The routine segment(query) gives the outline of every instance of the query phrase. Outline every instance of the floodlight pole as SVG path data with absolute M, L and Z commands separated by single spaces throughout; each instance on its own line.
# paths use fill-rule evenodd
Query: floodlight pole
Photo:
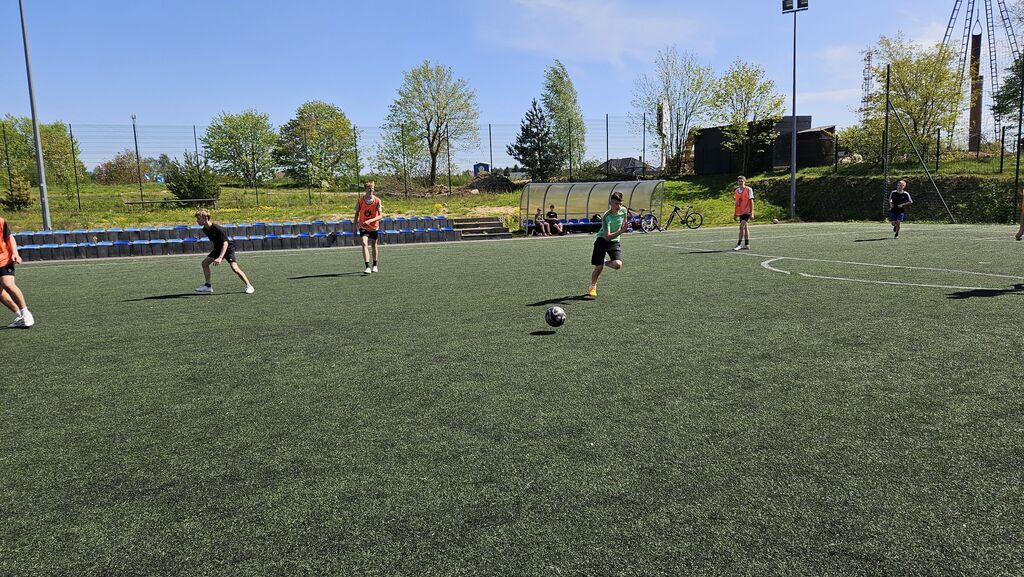
M 790 10 L 785 10 L 786 4 L 784 1 L 784 13 L 792 12 L 793 16 L 793 71 L 792 116 L 791 154 L 790 205 L 789 216 L 794 219 L 796 215 L 796 184 L 797 162 L 797 112 L 796 103 L 797 81 L 797 13 L 808 9 L 805 2 L 802 8 L 798 6 Z
M 20 12 L 27 80 L 29 93 L 31 110 L 37 168 L 39 177 L 40 201 L 42 213 L 42 222 L 44 230 L 48 231 L 52 229 L 48 199 L 44 162 L 40 131 L 35 102 L 27 35 L 27 30 L 24 9 L 24 0 L 19 0 L 19 8 Z

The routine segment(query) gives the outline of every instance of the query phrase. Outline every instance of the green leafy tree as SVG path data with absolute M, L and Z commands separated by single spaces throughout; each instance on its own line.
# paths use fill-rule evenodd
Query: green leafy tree
M 752 156 L 767 149 L 779 135 L 774 128 L 784 112 L 784 97 L 776 92 L 774 82 L 766 78 L 764 70 L 759 66 L 736 60 L 717 84 L 713 97 L 717 107 L 713 117 L 724 125 L 725 146 L 740 158 L 741 172 L 747 172 L 749 162 Z
M 167 174 L 173 161 L 167 154 L 160 154 L 158 158 L 147 157 L 143 159 L 143 163 L 149 167 L 155 174 Z
M 427 152 L 426 141 L 416 130 L 414 126 L 398 126 L 386 125 L 382 133 L 382 137 L 377 145 L 373 162 L 374 167 L 381 173 L 399 179 L 404 178 L 407 174 L 411 178 L 427 178 L 430 170 L 430 157 Z
M 238 114 L 231 114 L 224 112 L 214 118 L 201 139 L 204 149 L 204 155 L 220 174 L 236 178 L 250 186 L 272 178 L 275 172 L 272 151 L 278 139 L 267 114 L 250 109 Z
M 12 182 L 8 185 L 5 197 L 0 201 L 0 205 L 6 209 L 12 211 L 17 211 L 24 210 L 32 206 L 33 200 L 29 183 L 23 177 L 16 175 L 12 175 Z
M 545 71 L 544 91 L 541 99 L 546 113 L 552 124 L 554 135 L 560 143 L 564 155 L 557 168 L 565 168 L 566 163 L 571 163 L 572 167 L 579 169 L 584 162 L 586 129 L 576 90 L 566 67 L 557 59 Z
M 207 199 L 217 200 L 220 195 L 220 189 L 215 172 L 211 169 L 206 161 L 200 161 L 194 153 L 185 152 L 181 161 L 171 161 L 165 173 L 168 192 L 177 198 L 182 200 Z
M 691 133 L 710 118 L 712 110 L 712 98 L 717 86 L 713 70 L 708 66 L 701 65 L 695 56 L 687 52 L 680 53 L 674 45 L 659 51 L 655 61 L 654 76 L 643 75 L 636 81 L 632 105 L 636 111 L 630 117 L 637 129 L 642 130 L 645 112 L 647 131 L 656 143 L 661 155 L 661 166 L 667 166 L 673 172 L 681 172 L 684 158 L 688 149 L 687 141 Z
M 535 99 L 521 122 L 520 131 L 514 143 L 507 145 L 506 150 L 508 154 L 526 167 L 534 181 L 546 181 L 558 170 L 560 162 L 565 154 L 560 141 L 555 137 L 552 124 Z
M 111 160 L 103 162 L 94 169 L 92 176 L 96 182 L 104 185 L 123 184 L 133 184 L 138 182 L 140 168 L 137 162 L 137 157 L 134 149 L 126 149 L 116 154 Z M 153 168 L 145 163 L 141 163 L 141 170 L 143 174 L 153 172 Z
M 1006 75 L 1003 79 L 999 91 L 993 95 L 992 111 L 995 116 L 1004 122 L 1017 120 L 1021 104 L 1021 74 L 1022 60 L 1018 59 L 1016 63 L 1007 68 Z
M 292 178 L 318 186 L 330 185 L 346 176 L 358 178 L 358 169 L 356 165 L 355 136 L 351 122 L 337 106 L 321 101 L 309 101 L 299 106 L 294 117 L 281 127 L 280 137 L 273 152 L 274 161 Z
M 478 119 L 479 115 L 475 94 L 464 79 L 454 77 L 451 68 L 424 61 L 422 64 L 404 73 L 404 82 L 398 90 L 398 98 L 390 105 L 385 127 L 386 137 L 395 142 L 395 131 L 404 129 L 424 140 L 423 153 L 429 158 L 428 183 L 432 187 L 436 182 L 439 159 L 445 158 L 449 144 L 453 152 L 477 147 L 479 143 Z M 396 138 L 400 144 L 402 137 Z
M 77 139 L 72 147 L 67 124 L 57 121 L 52 123 L 40 125 L 40 136 L 48 185 L 62 187 L 65 193 L 70 194 L 74 181 L 74 169 L 80 177 L 87 172 L 79 157 L 80 149 Z M 34 136 L 31 119 L 27 117 L 17 117 L 7 114 L 2 121 L 6 129 L 12 174 L 23 176 L 32 186 L 39 186 L 38 171 L 35 158 Z

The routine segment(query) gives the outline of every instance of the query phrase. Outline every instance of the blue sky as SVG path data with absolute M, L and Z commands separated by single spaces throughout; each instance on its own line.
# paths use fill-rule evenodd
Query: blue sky
M 556 57 L 569 67 L 586 117 L 628 114 L 636 77 L 651 70 L 657 50 L 672 43 L 722 72 L 736 57 L 762 65 L 788 99 L 791 82 L 792 17 L 782 16 L 779 0 L 494 0 L 490 2 L 380 0 L 364 2 L 314 0 L 180 1 L 175 2 L 26 0 L 37 100 L 42 119 L 88 124 L 126 123 L 134 111 L 142 125 L 204 124 L 219 111 L 235 112 L 251 107 L 269 113 L 274 124 L 282 124 L 305 100 L 322 99 L 339 105 L 357 125 L 380 124 L 406 70 L 425 59 L 449 65 L 476 90 L 482 122 L 517 123 L 541 89 L 543 69 Z M 903 33 L 924 43 L 941 40 L 953 2 L 933 0 L 811 0 L 811 9 L 799 16 L 799 114 L 813 114 L 815 124 L 852 124 L 859 99 L 862 68 L 860 51 L 884 34 Z M 16 1 L 0 5 L 0 113 L 29 114 Z

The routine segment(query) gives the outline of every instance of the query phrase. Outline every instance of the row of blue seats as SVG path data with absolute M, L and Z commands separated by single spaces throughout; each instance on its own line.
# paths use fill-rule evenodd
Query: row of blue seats
M 24 232 L 14 233 L 19 244 L 41 244 L 89 243 L 143 240 L 164 240 L 194 238 L 203 235 L 200 225 L 177 225 L 177 226 L 63 230 Z M 267 223 L 259 222 L 254 223 L 220 224 L 232 236 L 242 236 L 276 234 L 308 234 L 350 231 L 354 233 L 356 227 L 352 220 L 351 220 Z M 386 230 L 444 228 L 450 226 L 450 220 L 443 216 L 432 217 L 386 218 L 382 220 L 381 229 Z
M 212 244 L 207 238 L 102 241 L 95 243 L 62 243 L 28 244 L 18 247 L 24 261 L 58 260 L 178 254 L 193 254 L 208 253 L 213 249 Z M 276 250 L 308 248 L 320 248 L 332 246 L 353 246 L 359 244 L 358 237 L 352 232 L 345 231 L 332 235 L 324 232 L 274 235 L 234 236 L 233 240 L 236 251 Z M 396 244 L 461 240 L 461 232 L 450 227 L 440 228 L 392 230 L 381 231 L 381 243 Z
M 596 232 L 600 227 L 600 220 L 592 220 L 588 218 L 576 219 L 559 219 L 564 231 L 572 233 L 577 232 Z M 535 221 L 528 218 L 526 230 L 527 234 L 538 233 L 538 229 Z

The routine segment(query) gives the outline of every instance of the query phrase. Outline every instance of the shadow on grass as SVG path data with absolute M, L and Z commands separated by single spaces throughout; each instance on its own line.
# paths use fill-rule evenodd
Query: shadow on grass
M 538 330 L 530 333 L 531 336 L 548 336 L 556 334 L 556 331 L 550 330 Z
M 891 237 L 886 237 L 867 239 L 855 239 L 854 242 L 870 242 L 883 241 L 890 240 Z
M 1024 294 L 1024 283 L 1019 283 L 1010 288 L 1004 289 L 976 289 L 956 292 L 948 294 L 947 298 L 953 300 L 962 300 L 972 298 L 987 298 L 1010 294 Z
M 592 300 L 589 296 L 583 295 L 570 295 L 572 296 L 567 296 L 549 299 L 525 305 L 531 307 L 537 307 L 549 305 L 554 305 L 558 304 L 562 305 L 566 305 L 573 301 L 588 301 Z
M 731 251 L 721 250 L 696 250 L 692 251 L 688 251 L 682 254 L 711 254 L 726 253 Z
M 185 293 L 161 295 L 152 296 L 133 299 L 127 299 L 121 302 L 136 302 L 154 300 L 166 300 L 186 298 L 197 297 L 202 297 L 219 296 L 225 293 L 200 293 L 193 292 L 189 293 Z
M 359 277 L 368 276 L 362 272 L 346 272 L 344 273 L 337 273 L 291 277 L 287 280 L 297 280 L 321 278 L 333 278 L 349 276 L 361 276 Z

